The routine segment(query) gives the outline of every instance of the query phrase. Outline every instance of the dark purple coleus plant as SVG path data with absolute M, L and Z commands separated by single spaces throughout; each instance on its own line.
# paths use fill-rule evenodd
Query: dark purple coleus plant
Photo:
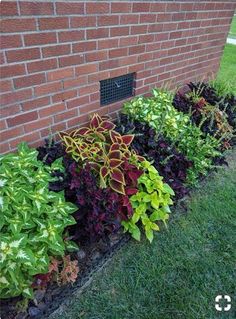
M 175 192 L 177 198 L 181 198 L 186 195 L 188 191 L 184 184 L 186 180 L 187 174 L 188 169 L 192 166 L 192 162 L 188 160 L 184 155 L 177 151 L 175 147 L 166 139 L 160 135 L 158 137 L 156 132 L 146 124 L 136 121 L 132 121 L 127 115 L 121 114 L 116 128 L 122 135 L 127 133 L 135 135 L 134 139 L 131 145 L 139 155 L 144 156 L 148 159 L 153 162 L 153 164 L 158 171 L 160 175 L 164 177 L 165 182 L 171 186 Z

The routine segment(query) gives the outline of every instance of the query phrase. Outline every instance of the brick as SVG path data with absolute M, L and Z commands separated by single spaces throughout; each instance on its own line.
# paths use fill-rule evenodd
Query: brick
M 30 111 L 35 109 L 40 108 L 43 106 L 49 105 L 50 103 L 50 98 L 48 97 L 43 97 L 41 98 L 34 98 L 34 99 L 30 101 L 24 102 L 20 105 L 22 105 L 22 110 L 25 111 Z
M 180 10 L 180 4 L 178 3 L 167 3 L 166 7 L 166 11 L 169 12 L 179 12 Z
M 40 139 L 40 135 L 39 132 L 35 132 L 22 136 L 10 141 L 9 142 L 11 149 L 12 149 L 16 148 L 19 143 L 23 141 L 30 143 L 31 142 L 36 141 Z
M 7 1 L 3 1 L 5 2 L 0 2 L 0 8 L 1 16 L 14 16 L 18 15 L 17 3 L 15 2 Z
M 141 43 L 145 43 L 154 42 L 155 38 L 153 34 L 149 34 L 145 35 L 140 35 L 139 38 L 138 43 L 143 44 Z
M 180 12 L 178 13 L 173 13 L 172 17 L 172 21 L 182 21 L 186 20 L 185 15 L 185 13 Z
M 150 10 L 150 3 L 147 3 L 144 2 L 140 3 L 133 3 L 132 11 L 135 12 L 149 12 Z
M 60 69 L 53 71 L 47 73 L 47 80 L 50 82 L 59 80 L 72 77 L 74 75 L 74 71 L 73 68 L 68 68 L 66 69 Z
M 138 14 L 134 15 L 136 14 L 131 14 L 127 15 L 121 15 L 120 20 L 120 24 L 122 25 L 127 24 L 131 25 L 129 24 L 138 24 L 139 22 L 139 16 Z
M 91 84 L 91 85 L 79 88 L 79 92 L 80 96 L 82 96 L 90 94 L 98 91 L 99 90 L 99 86 L 96 82 L 95 84 Z
M 3 143 L 1 144 L 0 145 L 0 153 L 2 154 L 6 153 L 10 151 L 9 143 Z
M 128 48 L 121 48 L 119 49 L 114 49 L 109 51 L 109 58 L 115 58 L 125 56 L 129 55 L 128 54 Z
M 78 76 L 82 75 L 87 74 L 93 73 L 98 71 L 98 64 L 96 63 L 92 63 L 94 64 L 87 64 L 79 66 L 75 68 L 75 75 Z
M 102 80 L 106 79 L 110 77 L 110 75 L 109 71 L 102 71 L 104 72 L 100 72 L 88 75 L 88 81 L 89 83 L 98 82 Z
M 96 25 L 96 16 L 82 16 L 78 17 L 71 17 L 70 19 L 71 23 L 71 27 L 74 28 L 80 28 L 95 27 Z
M 6 49 L 10 48 L 21 47 L 22 45 L 22 41 L 20 35 L 3 35 L 1 36 L 0 37 L 1 49 Z
M 85 35 L 84 31 L 80 30 L 75 30 L 77 31 L 71 31 L 59 32 L 59 42 L 71 42 L 76 41 L 83 40 L 85 39 Z
M 24 64 L 18 64 L 16 65 L 9 65 L 0 67 L 0 72 L 1 78 L 6 78 L 19 75 L 24 75 L 25 73 L 25 68 Z
M 57 41 L 56 33 L 55 32 L 49 33 L 44 33 L 28 34 L 24 35 L 24 41 L 26 46 L 37 45 L 41 45 L 45 44 L 56 43 Z
M 129 55 L 138 54 L 145 52 L 145 45 L 137 45 L 139 46 L 130 47 L 129 50 Z
M 147 25 L 141 25 L 137 26 L 131 26 L 131 32 L 129 33 L 134 34 L 138 34 L 147 33 Z
M 96 41 L 85 41 L 87 42 L 83 42 L 73 43 L 72 46 L 72 52 L 75 53 L 91 51 L 96 50 L 97 46 L 97 45 Z
M 109 38 L 110 39 L 103 40 L 99 40 L 98 43 L 98 49 L 104 49 L 115 48 L 119 46 L 119 39 L 115 39 Z
M 27 63 L 27 69 L 29 73 L 31 73 L 43 71 L 48 71 L 48 70 L 57 68 L 57 61 L 54 57 L 54 59 L 45 59 L 38 61 Z
M 67 120 L 68 119 L 72 118 L 78 115 L 78 113 L 77 109 L 71 109 L 71 110 L 63 112 L 63 113 L 55 115 L 54 118 L 54 123 L 56 123 Z
M 123 68 L 118 68 L 114 70 L 111 70 L 110 72 L 110 76 L 111 78 L 120 76 L 124 74 L 127 74 L 128 72 L 128 68 L 126 67 L 121 67 Z
M 77 77 L 74 79 L 64 79 L 63 82 L 63 88 L 66 89 L 75 87 L 77 88 L 79 86 L 84 85 L 88 83 L 88 76 L 86 75 L 84 76 Z
M 4 120 L 0 120 L 0 129 L 1 131 L 7 129 L 6 121 Z M 1 138 L 1 134 L 0 136 Z
M 130 56 L 121 58 L 117 61 L 120 61 L 118 62 L 119 66 L 131 65 L 137 63 L 138 61 L 138 56 L 136 55 L 134 56 Z
M 71 99 L 77 96 L 77 89 L 75 89 L 68 91 L 64 91 L 60 93 L 58 93 L 54 95 L 53 94 L 52 101 L 53 103 L 62 102 L 60 101 L 65 102 L 67 100 Z
M 194 7 L 194 3 L 182 3 L 181 6 L 180 11 L 193 11 Z
M 12 139 L 24 134 L 24 132 L 23 127 L 14 127 L 16 128 L 9 129 L 5 131 L 2 131 L 1 134 L 1 139 L 4 141 L 8 141 L 6 140 Z
M 37 74 L 21 77 L 13 80 L 14 84 L 14 87 L 17 89 L 38 85 L 44 83 L 46 80 L 45 74 L 44 73 L 41 73 Z
M 39 86 L 38 85 L 35 89 L 34 87 L 34 92 L 36 96 L 40 96 L 45 95 L 56 92 L 60 91 L 62 89 L 62 85 L 61 82 L 56 82 L 54 83 L 49 83 Z
M 57 140 L 58 139 L 58 135 L 57 133 L 61 131 L 65 131 L 67 127 L 66 126 L 66 122 L 61 122 L 63 123 L 59 123 L 55 125 L 53 125 L 51 126 L 49 130 L 49 128 L 43 129 L 40 131 L 41 138 L 44 138 L 49 136 L 49 134 L 53 133 L 57 134 L 53 137 Z
M 150 24 L 148 27 L 148 31 L 149 33 L 153 33 L 162 32 L 163 30 L 163 26 L 165 25 L 161 24 L 157 23 L 159 24 Z
M 163 30 L 164 32 L 167 31 L 175 31 L 177 29 L 178 25 L 179 24 L 173 23 L 166 23 L 168 24 L 163 24 L 162 32 Z
M 110 29 L 110 33 L 111 37 L 126 35 L 129 35 L 129 27 L 115 27 Z
M 99 0 L 99 3 L 95 2 L 90 2 L 85 4 L 86 6 L 86 13 L 89 14 L 96 14 L 101 13 L 99 14 L 109 13 L 109 3 L 104 2 L 100 2 Z
M 150 12 L 166 12 L 166 3 L 152 3 L 150 7 Z
M 161 45 L 160 41 L 159 43 L 157 42 L 153 42 L 155 43 L 148 43 L 146 46 L 146 52 L 159 50 L 161 46 Z
M 143 53 L 145 54 L 140 54 L 138 57 L 138 62 L 140 63 L 141 62 L 148 61 L 152 60 L 153 54 L 151 53 Z
M 180 40 L 175 40 L 175 45 L 176 47 L 185 45 L 187 43 L 187 39 L 178 39 Z
M 39 21 L 39 29 L 42 30 L 53 30 L 64 29 L 69 28 L 69 19 L 66 17 L 55 17 L 51 18 L 40 18 Z
M 9 117 L 18 113 L 20 113 L 21 109 L 19 105 L 18 104 L 16 105 L 12 105 L 5 107 L 1 108 L 0 111 L 0 118 L 4 118 Z
M 26 125 L 24 125 L 25 134 L 26 133 L 27 133 L 40 130 L 40 129 L 51 126 L 53 120 L 51 119 L 53 118 L 46 118 L 44 119 L 38 120 L 34 122 L 29 123 Z
M 90 102 L 95 102 L 95 101 L 99 102 L 100 97 L 100 93 L 99 92 L 95 92 L 97 93 L 90 94 Z
M 144 63 L 140 63 L 140 64 L 133 65 L 128 67 L 128 73 L 138 72 L 142 70 L 144 70 L 145 66 Z
M 13 33 L 11 32 L 17 33 L 27 31 L 32 31 L 36 30 L 36 20 L 34 19 L 27 19 L 20 18 L 22 19 L 10 19 L 2 20 L 0 26 L 0 31 L 4 33 Z
M 155 23 L 157 21 L 157 17 L 159 17 L 155 14 L 154 14 L 148 13 L 150 14 L 141 14 L 140 17 L 140 23 Z
M 121 47 L 125 46 L 129 46 L 138 44 L 138 36 L 132 36 L 128 37 L 120 38 L 120 45 Z
M 78 116 L 73 119 L 72 119 L 68 121 L 67 122 L 68 127 L 72 128 L 75 127 L 79 127 L 77 126 L 82 124 L 82 123 L 86 125 L 87 123 L 88 125 L 89 118 L 88 114 L 86 114 L 82 116 Z
M 86 29 L 87 39 L 95 39 L 104 38 L 108 37 L 109 33 L 109 29 L 107 28 L 97 28 L 99 29 L 93 29 L 87 30 Z
M 2 65 L 6 63 L 4 54 L 2 53 L 4 52 L 0 52 L 0 65 Z
M 19 3 L 20 7 L 20 11 L 21 15 L 27 15 L 32 16 L 37 15 L 49 15 L 54 14 L 53 4 L 51 3 L 46 3 L 42 2 L 38 3 L 36 2 L 32 2 L 20 1 Z
M 94 112 L 100 107 L 100 103 L 98 102 L 93 102 L 95 103 L 91 103 L 88 105 L 84 106 L 80 108 L 80 114 L 88 113 L 89 112 Z
M 51 116 L 64 111 L 66 110 L 65 103 L 60 103 L 52 105 L 51 105 L 38 111 L 40 119 L 41 118 L 49 117 Z
M 26 123 L 33 121 L 38 119 L 38 113 L 35 111 L 31 112 L 30 112 L 15 116 L 16 117 L 8 118 L 7 121 L 8 127 L 11 127 Z
M 186 12 L 185 17 L 186 20 L 193 20 L 197 19 L 198 14 L 195 12 Z
M 119 64 L 118 60 L 107 60 L 109 61 L 100 62 L 99 65 L 99 71 L 104 70 L 111 69 L 115 68 L 119 66 Z
M 38 59 L 40 58 L 40 52 L 39 48 L 32 48 L 30 49 L 25 49 L 11 50 L 6 52 L 7 61 L 8 63 L 22 61 Z
M 32 97 L 32 90 L 30 89 L 24 89 L 19 91 L 7 93 L 1 95 L 1 103 L 4 105 L 6 105 L 18 102 L 25 100 L 26 100 Z
M 57 14 L 62 15 L 79 14 L 84 14 L 84 4 L 82 3 L 68 3 L 65 2 L 61 3 L 56 3 L 56 10 Z
M 104 26 L 115 25 L 119 24 L 119 16 L 117 15 L 118 16 L 112 15 L 104 15 L 102 16 L 98 16 L 98 23 L 97 21 L 99 27 L 100 26 Z
M 51 46 L 43 48 L 42 47 L 42 51 L 43 57 L 52 57 L 56 56 L 65 55 L 70 53 L 70 45 L 68 44 L 64 44 L 66 45 L 59 45 Z
M 111 5 L 111 12 L 114 13 L 127 13 L 131 12 L 132 8 L 132 4 L 131 3 L 123 2 L 112 2 Z
M 1 81 L 0 82 L 0 92 L 4 92 L 11 91 L 13 87 L 12 86 L 12 81 L 10 80 L 3 80 Z
M 86 96 L 81 97 L 68 101 L 67 102 L 67 107 L 68 109 L 80 107 L 82 105 L 89 103 L 89 97 L 88 95 Z
M 157 15 L 157 22 L 167 22 L 172 21 L 172 14 L 170 13 L 161 13 Z
M 108 58 L 108 54 L 107 51 L 99 51 L 95 52 L 87 53 L 85 56 L 85 61 L 87 62 L 100 61 L 105 60 Z
M 175 32 L 171 32 L 169 38 L 172 39 L 181 38 L 182 36 L 182 32 L 181 31 L 177 31 Z
M 59 58 L 59 66 L 62 67 L 74 65 L 83 64 L 84 62 L 84 56 L 83 54 L 79 54 L 77 55 L 73 55 L 65 57 L 63 57 Z

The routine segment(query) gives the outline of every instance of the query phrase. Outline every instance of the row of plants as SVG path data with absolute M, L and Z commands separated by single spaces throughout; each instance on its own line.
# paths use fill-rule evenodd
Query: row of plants
M 119 118 L 115 124 L 107 117 L 94 114 L 88 126 L 79 128 L 69 133 L 60 132 L 61 143 L 56 143 L 52 140 L 47 140 L 45 144 L 37 149 L 30 148 L 24 143 L 20 144 L 17 153 L 0 156 L 0 227 L 2 235 L 1 241 L 0 278 L 0 298 L 20 297 L 33 298 L 34 290 L 44 288 L 53 281 L 59 284 L 74 283 L 79 272 L 79 264 L 73 252 L 78 250 L 81 245 L 102 241 L 107 242 L 110 236 L 122 228 L 138 241 L 143 233 L 151 243 L 155 231 L 159 231 L 161 226 L 166 224 L 171 212 L 170 207 L 186 195 L 202 176 L 206 175 L 209 170 L 224 162 L 224 150 L 232 147 L 235 141 L 234 133 L 236 128 L 236 98 L 230 94 L 221 96 L 215 86 L 204 83 L 190 83 L 187 88 L 176 93 L 155 89 L 152 97 L 138 97 L 124 104 Z

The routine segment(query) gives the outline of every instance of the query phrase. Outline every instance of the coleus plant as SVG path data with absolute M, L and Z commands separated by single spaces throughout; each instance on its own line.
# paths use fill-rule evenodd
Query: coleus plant
M 221 141 L 224 144 L 231 141 L 233 137 L 233 127 L 229 124 L 228 120 L 228 116 L 225 110 L 220 110 L 220 102 L 215 101 L 214 105 L 211 105 L 205 98 L 201 96 L 202 88 L 200 85 L 197 89 L 190 90 L 186 92 L 181 92 L 181 90 L 177 92 L 173 100 L 173 104 L 177 110 L 189 114 L 193 123 L 197 125 L 205 134 L 210 134 Z
M 178 150 L 186 156 L 188 160 L 192 161 L 193 165 L 188 171 L 188 183 L 193 184 L 197 182 L 199 175 L 206 175 L 207 171 L 212 167 L 213 158 L 222 155 L 219 151 L 220 142 L 212 136 L 208 134 L 205 136 L 199 128 L 191 122 L 189 115 L 177 111 L 172 104 L 173 97 L 171 93 L 162 90 L 154 89 L 153 92 L 154 97 L 138 97 L 124 104 L 122 112 L 139 121 L 147 123 L 151 127 L 155 129 L 157 133 L 165 135 L 163 137 L 170 139 L 171 143 L 175 144 Z
M 116 129 L 122 134 L 128 134 L 132 133 L 134 135 L 134 139 L 131 145 L 137 153 L 148 159 L 158 171 L 161 176 L 163 176 L 165 182 L 171 186 L 175 193 L 175 198 L 179 199 L 185 196 L 188 191 L 184 184 L 186 183 L 188 169 L 192 166 L 192 162 L 187 159 L 182 153 L 178 152 L 175 146 L 166 138 L 163 135 L 159 134 L 147 124 L 134 120 L 130 117 L 124 114 L 121 114 L 117 123 L 116 124 Z
M 76 162 L 71 163 L 68 168 L 69 173 L 71 177 L 69 184 L 69 188 L 65 192 L 67 200 L 69 200 L 77 204 L 78 210 L 73 214 L 78 224 L 71 227 L 69 230 L 74 239 L 78 240 L 83 243 L 88 241 L 93 242 L 100 239 L 106 240 L 109 234 L 117 231 L 120 226 L 121 220 L 126 220 L 132 216 L 133 210 L 128 197 L 138 192 L 137 181 L 143 172 L 134 165 L 125 160 L 123 166 L 123 170 L 125 177 L 126 186 L 124 195 L 116 192 L 109 187 L 105 188 L 100 188 L 97 182 L 97 177 L 94 171 L 88 163 L 81 170 Z
M 153 237 L 153 231 L 159 231 L 159 226 L 157 222 L 161 221 L 165 224 L 169 217 L 170 210 L 169 205 L 174 204 L 170 196 L 174 196 L 174 192 L 169 185 L 163 182 L 161 177 L 156 169 L 147 161 L 143 161 L 140 165 L 144 171 L 144 174 L 141 175 L 138 180 L 138 191 L 135 195 L 131 196 L 130 201 L 133 208 L 134 212 L 131 218 L 126 221 L 122 221 L 122 224 L 125 230 L 129 232 L 135 240 L 140 240 L 141 234 L 140 228 L 144 228 L 145 234 L 148 240 L 152 243 Z
M 23 143 L 18 146 L 18 153 L 3 155 L 0 159 L 0 227 L 1 233 L 0 284 L 1 282 L 0 295 L 1 298 L 13 297 L 23 294 L 22 295 L 29 298 L 32 297 L 32 290 L 31 286 L 34 280 L 35 274 L 43 274 L 48 272 L 50 256 L 63 256 L 66 249 L 75 249 L 75 244 L 65 239 L 63 235 L 65 227 L 75 224 L 75 219 L 70 215 L 77 209 L 74 204 L 65 202 L 65 200 L 63 192 L 57 193 L 47 190 L 49 182 L 54 180 L 51 176 L 52 169 L 60 167 L 60 163 L 56 162 L 50 167 L 37 160 L 38 152 L 34 149 L 28 147 L 26 143 Z
M 97 114 L 94 114 L 90 122 L 88 127 L 83 127 L 73 131 L 70 134 L 62 132 L 60 134 L 61 138 L 65 145 L 67 153 L 71 155 L 73 159 L 77 161 L 80 167 L 83 167 L 86 163 L 90 164 L 91 168 L 95 170 L 99 177 L 99 183 L 101 188 L 105 188 L 109 186 L 110 188 L 119 193 L 125 195 L 125 187 L 126 185 L 124 175 L 122 171 L 122 166 L 127 159 L 131 161 L 135 159 L 137 162 L 143 159 L 130 149 L 130 145 L 133 139 L 132 135 L 121 136 L 119 133 L 114 131 L 115 125 L 105 117 L 101 117 Z

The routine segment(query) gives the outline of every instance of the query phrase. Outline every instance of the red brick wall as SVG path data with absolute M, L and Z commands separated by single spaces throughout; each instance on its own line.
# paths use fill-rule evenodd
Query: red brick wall
M 49 128 L 54 132 L 71 128 L 87 121 L 89 112 L 113 113 L 123 106 L 121 102 L 100 108 L 99 95 L 99 80 L 135 72 L 135 95 L 146 93 L 152 88 L 170 80 L 174 84 L 198 78 L 202 78 L 216 73 L 233 13 L 236 6 L 236 1 L 151 1 L 147 2 L 127 1 L 118 2 L 114 1 L 100 2 L 82 1 L 1 1 L 2 20 L 1 25 L 1 98 L 1 153 L 13 150 L 20 141 L 24 140 L 36 145 L 49 134 Z

